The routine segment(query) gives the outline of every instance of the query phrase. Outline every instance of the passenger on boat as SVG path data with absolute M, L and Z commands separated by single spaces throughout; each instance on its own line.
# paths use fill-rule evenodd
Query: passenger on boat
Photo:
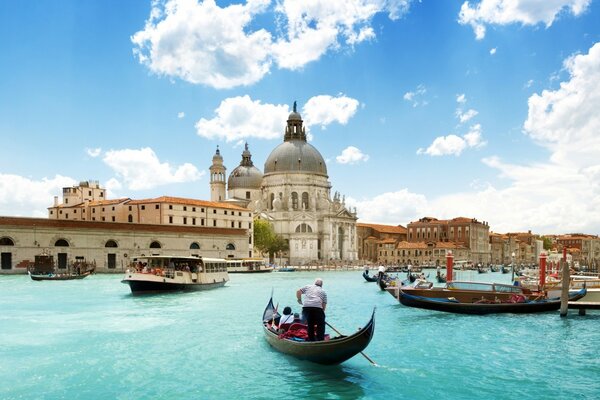
M 293 316 L 293 323 L 303 323 L 302 319 L 299 314 L 300 313 L 294 313 Z
M 279 324 L 280 328 L 282 324 L 289 324 L 293 323 L 294 319 L 291 308 L 288 306 L 286 306 L 283 311 L 283 315 L 280 317 Z
M 323 281 L 321 278 L 316 278 L 314 285 L 307 285 L 297 290 L 296 294 L 298 303 L 303 305 L 303 314 L 306 319 L 308 332 L 308 341 L 320 341 L 324 340 L 325 328 L 325 312 L 327 304 L 327 293 L 322 289 Z M 306 295 L 302 303 L 302 294 Z M 316 339 L 315 336 L 315 326 L 316 328 Z

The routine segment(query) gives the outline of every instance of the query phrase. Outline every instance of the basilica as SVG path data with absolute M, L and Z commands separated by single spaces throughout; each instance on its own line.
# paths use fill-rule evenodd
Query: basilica
M 282 255 L 282 262 L 297 265 L 316 263 L 326 263 L 337 260 L 350 261 L 357 261 L 358 254 L 357 247 L 356 210 L 350 210 L 345 204 L 344 198 L 337 192 L 331 195 L 331 184 L 328 179 L 326 163 L 318 150 L 308 142 L 303 121 L 294 104 L 293 110 L 289 115 L 282 143 L 275 147 L 265 161 L 263 174 L 254 164 L 247 143 L 242 154 L 242 162 L 230 173 L 226 183 L 226 168 L 218 148 L 213 158 L 210 173 L 211 201 L 232 203 L 246 208 L 252 211 L 254 217 L 269 221 L 277 234 L 284 238 L 289 244 L 289 251 Z

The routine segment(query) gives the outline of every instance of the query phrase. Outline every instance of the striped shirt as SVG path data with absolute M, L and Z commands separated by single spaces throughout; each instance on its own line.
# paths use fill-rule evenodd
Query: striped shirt
M 305 307 L 312 307 L 323 308 L 323 304 L 327 304 L 327 295 L 325 291 L 319 286 L 313 284 L 311 285 L 306 285 L 299 290 L 305 295 L 303 305 Z

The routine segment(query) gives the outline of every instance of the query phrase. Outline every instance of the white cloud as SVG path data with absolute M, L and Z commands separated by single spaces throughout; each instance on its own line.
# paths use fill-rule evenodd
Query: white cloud
M 466 103 L 467 100 L 465 95 L 464 93 L 462 94 L 458 94 L 456 97 L 456 99 L 457 103 L 462 104 Z
M 350 146 L 345 149 L 342 152 L 339 156 L 336 156 L 336 161 L 341 164 L 354 164 L 362 161 L 366 162 L 369 158 L 369 156 L 365 154 L 359 149 L 353 146 Z
M 421 194 L 410 193 L 407 189 L 403 189 L 393 192 L 388 192 L 378 195 L 371 199 L 358 200 L 350 197 L 346 197 L 346 204 L 351 207 L 356 207 L 359 218 L 359 222 L 372 223 L 405 224 L 409 221 L 414 220 L 428 214 L 429 206 L 425 196 Z
M 466 133 L 463 137 L 468 147 L 483 147 L 486 143 L 482 138 L 482 129 L 480 124 L 476 124 L 471 126 L 468 133 Z
M 418 85 L 415 91 L 409 91 L 404 94 L 403 99 L 411 103 L 414 108 L 420 105 L 427 105 L 428 103 L 427 101 L 422 99 L 427 92 L 427 90 L 424 85 Z
M 87 155 L 93 158 L 94 158 L 98 157 L 101 153 L 101 148 L 96 148 L 90 149 L 92 148 L 86 148 L 85 150 Z
M 180 112 L 177 114 L 177 118 L 180 119 L 181 119 L 185 117 L 185 112 Z
M 477 110 L 471 109 L 467 110 L 466 112 L 462 112 L 462 110 L 458 109 L 456 114 L 461 124 L 467 122 L 478 114 Z
M 303 107 L 302 116 L 307 127 L 318 125 L 324 127 L 334 122 L 337 122 L 343 125 L 347 124 L 348 120 L 356 113 L 359 104 L 358 100 L 342 95 L 335 97 L 327 95 L 319 95 L 309 99 Z
M 224 99 L 215 111 L 215 117 L 211 119 L 202 118 L 195 125 L 198 135 L 210 139 L 221 139 L 230 142 L 252 137 L 262 139 L 278 139 L 282 137 L 285 127 L 285 123 L 291 110 L 288 105 L 278 105 L 262 103 L 258 100 L 252 100 L 248 95 Z M 359 102 L 355 99 L 341 95 L 334 97 L 326 95 L 321 95 L 310 98 L 303 107 L 302 115 L 307 132 L 307 137 L 310 142 L 312 136 L 308 129 L 312 126 L 319 125 L 323 128 L 332 123 L 337 122 L 344 125 L 355 113 L 358 108 Z
M 196 84 L 201 84 L 217 88 L 230 88 L 242 85 L 250 85 L 262 79 L 275 64 L 280 68 L 297 69 L 319 58 L 329 50 L 336 50 L 344 46 L 348 48 L 375 37 L 375 32 L 371 25 L 372 18 L 379 13 L 387 13 L 390 19 L 395 20 L 408 11 L 411 0 L 316 0 L 306 1 L 284 0 L 273 3 L 269 0 L 249 0 L 244 4 L 234 4 L 224 7 L 217 6 L 214 0 L 169 0 L 165 2 L 155 1 L 144 29 L 137 32 L 131 37 L 136 57 L 154 73 L 177 78 Z M 274 24 L 273 32 L 267 31 Z
M 29 178 L 16 175 L 0 173 L 0 215 L 35 217 L 46 218 L 48 215 L 47 207 L 53 206 L 53 200 L 54 196 L 59 196 L 62 192 L 62 188 L 72 186 L 78 182 L 71 178 L 58 175 L 51 179 L 45 178 L 38 181 Z
M 417 154 L 425 154 L 433 156 L 451 155 L 453 154 L 457 156 L 460 155 L 467 145 L 466 141 L 462 138 L 453 134 L 445 136 L 437 137 L 430 146 L 426 149 L 419 148 L 417 151 Z
M 505 25 L 515 23 L 520 23 L 523 25 L 535 25 L 543 22 L 549 28 L 560 14 L 564 12 L 578 16 L 586 10 L 591 0 L 541 0 L 536 1 L 526 0 L 482 0 L 472 8 L 469 1 L 465 1 L 462 5 L 459 14 L 459 24 L 470 24 L 475 31 L 476 39 L 480 40 L 485 37 L 486 25 L 494 24 L 497 25 Z
M 386 193 L 369 200 L 352 203 L 358 208 L 361 221 L 395 224 L 405 224 L 426 215 L 441 218 L 465 216 L 487 221 L 493 231 L 502 232 L 531 230 L 535 233 L 546 234 L 572 232 L 582 232 L 596 234 L 600 233 L 600 160 L 598 154 L 600 147 L 600 116 L 597 111 L 600 107 L 600 43 L 596 43 L 587 53 L 569 57 L 565 62 L 565 66 L 570 75 L 569 80 L 561 83 L 559 88 L 532 95 L 529 100 L 529 113 L 524 125 L 524 132 L 551 153 L 547 161 L 520 165 L 505 163 L 497 156 L 487 157 L 482 160 L 483 164 L 497 171 L 507 184 L 503 188 L 489 184 L 476 186 L 470 191 L 453 193 L 428 199 L 421 195 L 403 191 L 402 211 L 387 215 L 386 204 L 396 205 L 394 195 Z M 472 137 L 464 139 L 479 142 L 476 125 L 471 128 Z
M 253 101 L 248 95 L 224 99 L 215 111 L 215 117 L 209 120 L 204 118 L 200 119 L 195 125 L 198 135 L 210 139 L 222 139 L 228 142 L 236 141 L 247 138 L 272 139 L 281 138 L 285 127 L 281 122 L 287 120 L 290 111 L 287 105 L 262 104 L 260 100 Z
M 495 55 L 497 51 L 497 48 L 494 48 L 490 49 L 489 53 L 491 54 L 489 55 Z
M 103 161 L 111 168 L 130 190 L 136 190 L 149 189 L 166 184 L 196 181 L 203 176 L 204 171 L 200 172 L 196 167 L 189 163 L 185 163 L 178 167 L 174 167 L 167 163 L 161 163 L 157 156 L 151 148 L 143 148 L 138 150 L 134 149 L 112 150 L 106 152 L 104 156 Z M 114 187 L 120 187 L 120 183 L 116 179 L 110 184 Z

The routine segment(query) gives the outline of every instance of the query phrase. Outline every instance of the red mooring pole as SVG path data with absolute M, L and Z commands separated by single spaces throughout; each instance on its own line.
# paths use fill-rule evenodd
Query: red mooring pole
M 446 256 L 446 270 L 447 268 L 446 275 L 446 281 L 449 282 L 453 281 L 453 256 L 452 251 L 448 250 Z
M 540 264 L 539 273 L 539 282 L 540 290 L 544 290 L 543 289 L 545 285 L 546 271 L 546 261 L 547 257 L 545 253 L 543 252 L 542 252 L 539 257 L 539 266 Z

